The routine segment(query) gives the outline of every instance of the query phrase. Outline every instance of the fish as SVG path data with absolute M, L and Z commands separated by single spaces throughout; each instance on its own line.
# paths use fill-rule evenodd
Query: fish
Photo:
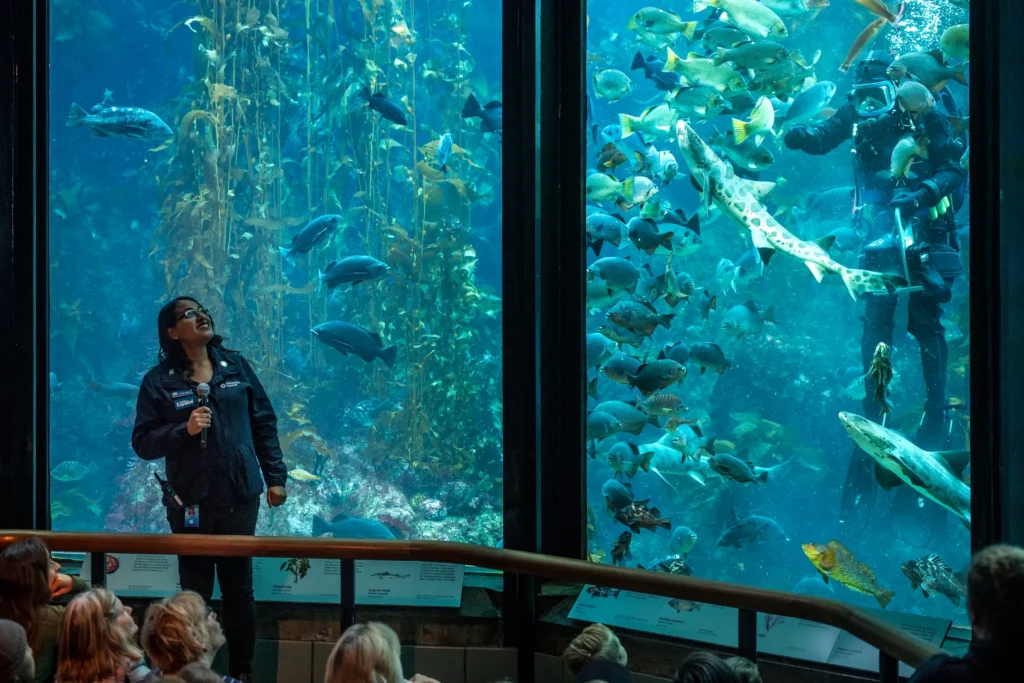
M 677 74 L 669 73 L 663 71 L 664 65 L 664 61 L 652 55 L 645 58 L 639 50 L 634 56 L 630 70 L 643 70 L 645 78 L 651 81 L 657 89 L 661 90 L 670 91 L 679 87 L 679 78 Z
M 619 114 L 619 125 L 621 133 L 621 139 L 626 139 L 635 134 L 647 135 L 652 139 L 671 136 L 672 127 L 677 119 L 677 113 L 667 102 L 647 108 L 637 116 L 633 116 L 626 114 Z
M 725 530 L 719 539 L 717 545 L 723 547 L 742 548 L 744 544 L 756 544 L 774 541 L 783 541 L 788 542 L 790 539 L 776 520 L 764 516 L 751 515 L 739 518 L 734 508 L 730 508 Z
M 742 304 L 732 307 L 723 317 L 721 326 L 727 335 L 741 338 L 747 334 L 760 335 L 765 322 L 775 322 L 773 304 L 760 311 L 754 301 L 748 300 Z
M 736 273 L 733 283 L 737 285 L 745 285 L 762 276 L 766 265 L 765 261 L 759 250 L 755 248 L 751 248 L 742 253 L 735 263 Z M 770 259 L 771 252 L 767 250 L 766 255 Z
M 705 121 L 732 108 L 731 103 L 719 92 L 712 88 L 704 86 L 688 86 L 675 88 L 668 97 L 668 105 L 681 116 L 689 120 Z
M 968 85 L 966 74 L 968 66 L 967 62 L 954 66 L 950 66 L 944 63 L 944 57 L 940 49 L 929 52 L 913 52 L 904 54 L 897 57 L 887 70 L 887 75 L 898 83 L 905 78 L 910 78 L 935 91 L 941 91 L 950 79 L 964 86 Z
M 873 39 L 887 22 L 886 18 L 880 18 L 873 21 L 865 27 L 852 44 L 843 63 L 839 68 L 841 72 L 846 73 L 860 54 Z
M 319 275 L 320 283 L 330 289 L 334 289 L 343 284 L 351 284 L 353 287 L 361 283 L 377 279 L 384 276 L 390 271 L 390 267 L 382 262 L 370 256 L 363 255 L 347 257 L 343 259 L 330 261 L 324 270 Z
M 496 100 L 488 103 L 482 107 L 473 94 L 470 94 L 462 110 L 461 115 L 463 119 L 472 118 L 479 118 L 481 121 L 481 129 L 486 132 L 501 134 L 502 130 L 502 114 L 503 110 L 502 103 Z
M 901 569 L 911 583 L 911 590 L 915 591 L 920 588 L 925 598 L 929 597 L 933 593 L 943 594 L 958 608 L 962 598 L 966 597 L 966 588 L 963 583 L 954 573 L 940 556 L 932 553 L 918 560 L 908 560 L 901 565 Z
M 719 47 L 733 48 L 750 41 L 750 37 L 745 33 L 734 26 L 722 22 L 718 22 L 704 31 L 700 38 L 703 48 L 711 53 L 715 53 Z
M 90 389 L 111 397 L 136 398 L 139 396 L 140 387 L 131 383 L 119 382 L 94 382 L 88 384 Z
M 639 348 L 643 341 L 648 337 L 643 332 L 631 330 L 612 323 L 600 325 L 598 330 L 600 334 L 617 343 Z
M 732 361 L 727 358 L 720 346 L 711 342 L 697 342 L 689 346 L 689 359 L 700 367 L 700 374 L 703 375 L 706 370 L 712 370 L 722 375 L 726 369 L 732 368 Z
M 713 455 L 716 451 L 715 443 L 716 439 L 712 436 L 704 436 L 696 424 L 691 424 L 677 430 L 675 434 L 666 433 L 658 442 L 667 445 L 679 452 L 685 457 L 700 461 L 704 455 Z
M 721 288 L 726 291 L 731 287 L 735 293 L 737 290 L 735 282 L 737 271 L 737 266 L 730 260 L 722 257 L 719 261 L 716 267 L 716 280 Z
M 624 181 L 618 181 L 613 176 L 603 173 L 593 173 L 588 176 L 586 180 L 586 196 L 587 200 L 595 202 L 612 201 L 622 201 L 626 199 L 625 196 Z
M 636 217 L 630 220 L 627 226 L 628 237 L 637 249 L 652 256 L 660 246 L 671 252 L 673 232 L 661 233 L 655 220 Z
M 768 96 L 787 97 L 798 94 L 816 80 L 814 68 L 820 58 L 821 50 L 816 50 L 811 60 L 807 61 L 798 49 L 790 53 L 789 58 L 780 61 L 760 71 L 756 75 L 749 83 L 749 92 L 757 95 Z M 734 107 L 739 110 L 743 108 L 734 103 Z
M 822 9 L 830 5 L 829 0 L 758 0 L 763 4 L 769 8 L 782 18 L 794 17 L 810 13 L 816 13 Z
M 678 226 L 673 229 L 672 246 L 671 254 L 675 256 L 687 256 L 698 251 L 705 245 L 700 233 L 701 225 L 699 216 L 695 213 L 687 220 L 680 210 L 666 214 L 664 218 L 665 222 Z
M 768 472 L 755 473 L 753 463 L 725 453 L 720 453 L 709 458 L 709 464 L 713 470 L 724 478 L 741 483 L 768 483 Z
M 51 477 L 58 481 L 65 482 L 69 482 L 80 481 L 99 468 L 96 464 L 92 462 L 84 464 L 76 460 L 66 460 L 59 463 L 51 469 Z
M 667 346 L 662 350 L 666 358 L 669 358 L 681 364 L 685 364 L 689 359 L 689 346 L 682 342 L 678 342 Z
M 894 25 L 899 22 L 902 12 L 898 15 L 892 13 L 888 8 L 883 0 L 854 0 L 859 4 L 872 13 L 878 16 L 887 22 Z
M 834 238 L 833 247 L 841 253 L 858 252 L 864 240 L 862 236 L 855 230 L 849 227 L 840 227 L 831 231 L 828 235 Z
M 874 352 L 867 376 L 874 387 L 874 401 L 881 404 L 880 412 L 884 415 L 891 412 L 893 405 L 889 399 L 890 385 L 893 379 L 892 354 L 890 347 L 884 342 L 879 342 Z
M 621 426 L 619 431 L 639 435 L 647 424 L 659 426 L 657 418 L 649 416 L 640 410 L 634 401 L 625 402 L 625 401 L 612 400 L 602 402 L 595 407 L 595 412 L 605 412 L 616 418 Z
M 345 220 L 343 216 L 336 214 L 326 214 L 313 219 L 297 232 L 292 238 L 290 247 L 286 249 L 282 247 L 280 251 L 284 257 L 291 257 L 297 254 L 308 253 L 315 247 L 324 243 L 328 238 Z
M 677 526 L 672 532 L 670 543 L 670 551 L 675 554 L 685 557 L 693 548 L 698 539 L 697 535 L 693 530 L 686 526 Z
M 633 294 L 640 276 L 640 270 L 626 257 L 605 257 L 593 262 L 587 269 L 588 280 L 598 278 L 611 290 L 623 290 Z M 644 269 L 650 272 L 649 266 L 645 264 Z
M 856 560 L 853 554 L 843 544 L 835 539 L 826 544 L 803 544 L 802 548 L 805 555 L 819 572 L 826 584 L 832 578 L 853 591 L 873 596 L 882 608 L 886 607 L 895 593 L 879 586 L 874 572 L 864 563 Z
M 614 518 L 629 528 L 633 533 L 638 534 L 644 528 L 656 533 L 658 528 L 672 529 L 670 519 L 661 517 L 657 507 L 651 508 L 646 507 L 649 500 L 635 501 L 617 511 Z
M 682 399 L 678 396 L 674 394 L 664 393 L 654 393 L 638 403 L 638 407 L 647 415 L 659 417 L 678 417 L 684 412 L 688 410 L 682 403 Z M 683 376 L 685 376 L 685 368 L 683 368 Z
M 627 156 L 613 143 L 609 143 L 597 154 L 597 164 L 600 169 L 605 170 L 613 170 L 627 161 Z
M 67 127 L 89 127 L 94 137 L 125 137 L 143 140 L 167 140 L 174 137 L 174 133 L 161 118 L 152 112 L 142 108 L 98 105 L 99 109 L 94 107 L 92 113 L 86 111 L 76 103 L 72 103 L 67 122 Z
M 626 179 L 622 184 L 622 188 L 626 201 L 631 205 L 639 205 L 644 203 L 659 192 L 659 187 L 650 179 L 639 175 Z
M 614 479 L 608 479 L 602 486 L 602 493 L 605 499 L 606 507 L 609 513 L 613 515 L 622 509 L 632 504 L 634 501 L 631 484 L 626 483 L 622 483 Z
M 447 165 L 449 159 L 452 152 L 453 140 L 451 133 L 444 133 L 439 139 L 436 152 L 436 157 L 440 168 L 443 174 L 447 175 L 448 170 Z
M 631 381 L 631 377 L 636 375 L 637 371 L 641 364 L 640 360 L 624 353 L 617 353 L 602 365 L 601 372 L 609 379 L 616 383 L 628 385 Z
M 600 366 L 611 358 L 612 358 L 616 351 L 615 344 L 602 335 L 595 333 L 591 333 L 586 335 L 587 365 L 588 369 Z
M 790 52 L 783 46 L 773 41 L 761 40 L 756 40 L 730 48 L 722 46 L 716 49 L 713 59 L 716 66 L 730 61 L 737 67 L 745 69 L 762 69 L 788 57 Z
M 610 214 L 602 212 L 595 212 L 586 217 L 587 246 L 591 248 L 596 256 L 599 256 L 606 241 L 617 248 L 620 246 L 622 237 L 626 229 L 626 222 L 620 214 Z
M 711 145 L 720 149 L 724 155 L 735 167 L 744 169 L 753 172 L 759 172 L 767 169 L 775 163 L 774 154 L 766 147 L 758 146 L 754 139 L 747 139 L 741 145 L 736 145 L 734 132 L 730 130 L 721 134 L 717 129 L 713 129 L 713 135 L 708 139 Z
M 622 290 L 617 290 L 609 289 L 605 283 L 599 278 L 586 281 L 586 289 L 587 309 L 590 311 L 598 311 L 611 306 L 620 300 L 629 296 L 629 292 Z
M 339 539 L 363 539 L 396 540 L 394 533 L 378 521 L 356 517 L 352 517 L 343 513 L 337 513 L 329 522 L 319 515 L 314 515 L 312 522 L 312 537 L 317 537 L 327 534 Z
M 633 14 L 627 24 L 627 29 L 630 30 L 658 35 L 674 36 L 673 41 L 680 36 L 685 36 L 688 40 L 692 40 L 697 26 L 697 21 L 684 22 L 678 14 L 670 11 L 654 7 L 646 7 Z
M 628 300 L 623 300 L 614 305 L 607 314 L 608 321 L 628 329 L 642 332 L 647 336 L 651 336 L 659 325 L 669 329 L 675 313 L 660 314 L 650 302 L 639 302 Z
M 679 121 L 676 130 L 680 151 L 692 174 L 701 181 L 702 189 L 726 215 L 750 231 L 754 246 L 760 249 L 771 248 L 803 261 L 819 283 L 827 273 L 839 275 L 853 299 L 870 292 L 894 293 L 897 287 L 906 286 L 905 280 L 901 276 L 846 267 L 830 258 L 820 245 L 797 238 L 783 226 L 764 208 L 751 188 L 749 181 L 739 178 L 684 121 Z
M 964 23 L 951 26 L 944 31 L 939 40 L 939 46 L 946 55 L 959 58 L 968 59 L 970 55 L 969 38 L 969 23 Z
M 876 461 L 876 478 L 881 486 L 887 490 L 904 483 L 923 496 L 952 512 L 969 528 L 971 517 L 970 488 L 959 478 L 970 459 L 969 451 L 925 451 L 898 433 L 853 413 L 839 412 L 840 421 L 857 445 Z
M 636 374 L 630 377 L 629 387 L 638 389 L 644 397 L 648 397 L 658 391 L 683 380 L 686 375 L 685 367 L 673 360 L 666 359 L 662 350 L 656 360 L 648 363 L 641 364 L 637 370 Z
M 639 470 L 650 472 L 650 462 L 653 457 L 653 452 L 641 455 L 637 446 L 630 442 L 619 442 L 613 446 L 607 457 L 607 462 L 615 474 L 616 479 L 623 473 L 629 478 L 633 478 Z
M 698 611 L 702 608 L 702 603 L 676 598 L 675 598 L 668 601 L 669 606 L 673 608 L 677 613 Z
M 607 438 L 618 432 L 622 429 L 622 424 L 612 415 L 603 411 L 597 410 L 588 413 L 586 422 L 587 440 L 599 440 Z
M 785 116 L 779 131 L 780 136 L 793 126 L 810 122 L 820 116 L 835 95 L 837 87 L 833 81 L 819 81 L 798 95 L 786 111 Z
M 659 151 L 653 146 L 649 146 L 645 152 L 634 150 L 636 160 L 635 173 L 640 174 L 648 173 L 653 177 L 661 180 L 667 186 L 677 174 L 679 167 L 678 162 L 672 153 L 667 151 Z
M 368 87 L 364 87 L 357 96 L 367 102 L 370 108 L 377 112 L 385 119 L 402 126 L 408 125 L 408 120 L 403 107 L 386 96 L 383 92 L 371 93 Z
M 618 70 L 611 69 L 595 71 L 593 78 L 594 93 L 599 98 L 607 99 L 611 102 L 616 102 L 630 93 L 634 89 L 634 84 L 626 74 Z
M 735 26 L 750 36 L 763 38 L 771 36 L 777 39 L 788 37 L 788 32 L 781 18 L 767 6 L 755 0 L 694 0 L 693 9 L 695 13 L 711 7 L 721 10 L 720 18 L 724 21 Z
M 612 564 L 618 566 L 624 565 L 626 558 L 631 557 L 630 546 L 633 534 L 628 530 L 623 532 L 613 546 L 610 554 L 612 559 Z
M 357 355 L 367 363 L 371 363 L 375 358 L 379 358 L 390 368 L 394 367 L 397 356 L 397 346 L 384 347 L 381 336 L 362 327 L 341 321 L 329 321 L 316 326 L 311 331 L 321 343 L 337 350 L 346 355 Z
M 601 131 L 601 135 L 602 141 L 606 144 L 610 142 L 614 142 L 623 138 L 621 125 L 613 124 L 604 127 Z
M 897 90 L 896 94 L 897 100 L 902 108 L 906 111 L 917 113 L 926 111 L 935 107 L 935 98 L 931 91 L 923 85 L 914 81 L 903 81 Z
M 288 476 L 298 481 L 311 482 L 320 481 L 321 477 L 311 473 L 301 468 L 296 468 L 288 472 Z
M 717 297 L 711 294 L 709 290 L 704 289 L 701 296 L 701 300 L 699 306 L 702 321 L 708 319 L 711 310 L 716 310 L 717 306 Z
M 756 104 L 749 121 L 745 121 L 738 119 L 732 119 L 734 141 L 737 146 L 742 145 L 748 138 L 752 138 L 757 146 L 760 146 L 768 134 L 775 135 L 773 128 L 775 120 L 775 113 L 770 101 L 767 97 L 761 96 Z
M 688 273 L 681 271 L 675 271 L 670 264 L 671 256 L 666 264 L 665 279 L 665 291 L 664 298 L 669 305 L 674 308 L 680 301 L 684 301 L 688 302 L 695 289 L 695 284 L 693 278 Z M 687 348 L 683 347 L 683 353 Z
M 727 63 L 716 65 L 711 58 L 706 58 L 694 52 L 690 52 L 685 60 L 681 58 L 668 47 L 664 71 L 680 74 L 683 81 L 688 85 L 708 87 L 722 93 L 726 91 L 740 91 L 746 89 L 746 84 L 742 77 Z
M 639 446 L 641 454 L 653 453 L 650 468 L 651 472 L 660 478 L 671 487 L 676 488 L 668 481 L 667 477 L 678 478 L 687 478 L 704 487 L 708 478 L 720 476 L 711 469 L 706 460 L 697 460 L 682 456 L 676 448 L 659 442 L 654 442 Z

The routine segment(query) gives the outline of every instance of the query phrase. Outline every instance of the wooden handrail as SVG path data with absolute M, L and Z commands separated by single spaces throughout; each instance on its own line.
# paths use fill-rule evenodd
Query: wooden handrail
M 813 621 L 842 629 L 893 657 L 914 667 L 943 651 L 900 631 L 888 623 L 859 608 L 837 601 L 704 579 L 604 565 L 519 551 L 440 541 L 383 541 L 320 539 L 284 537 L 219 536 L 183 534 L 79 533 L 2 530 L 0 534 L 0 549 L 25 538 L 41 538 L 51 550 L 76 552 L 277 557 L 301 557 L 322 559 L 407 560 L 464 564 L 576 583 L 585 583 Z

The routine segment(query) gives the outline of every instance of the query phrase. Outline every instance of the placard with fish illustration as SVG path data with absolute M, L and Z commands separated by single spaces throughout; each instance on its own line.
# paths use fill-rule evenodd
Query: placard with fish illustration
M 367 605 L 390 605 L 436 607 L 460 607 L 465 565 L 409 561 L 356 561 L 355 566 L 356 603 Z
M 811 621 L 758 613 L 758 633 L 757 648 L 759 653 L 788 657 L 820 663 L 827 663 L 841 631 L 834 627 Z
M 901 631 L 936 647 L 941 647 L 951 624 L 950 620 L 924 616 L 873 609 L 867 609 L 874 615 L 888 622 Z M 840 631 L 832 653 L 826 663 L 841 666 L 876 672 L 880 669 L 878 649 L 844 631 Z M 900 662 L 900 676 L 908 677 L 913 674 L 914 668 Z

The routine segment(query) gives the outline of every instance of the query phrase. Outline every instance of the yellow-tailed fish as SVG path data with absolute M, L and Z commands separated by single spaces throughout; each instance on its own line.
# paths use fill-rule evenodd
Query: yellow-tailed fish
M 642 133 L 654 137 L 668 137 L 672 135 L 673 127 L 677 119 L 677 113 L 666 103 L 645 109 L 639 116 L 632 116 L 625 114 L 619 114 L 622 140 L 636 133 Z
M 612 102 L 617 101 L 628 94 L 633 90 L 634 85 L 630 78 L 622 72 L 614 69 L 603 69 L 595 72 L 593 77 L 594 91 L 597 97 L 607 99 Z
M 945 30 L 939 40 L 940 47 L 944 53 L 952 57 L 969 58 L 969 25 L 965 23 L 952 26 Z
M 746 84 L 743 79 L 730 64 L 726 63 L 716 66 L 713 60 L 693 52 L 689 53 L 686 59 L 681 58 L 669 47 L 663 71 L 678 73 L 688 84 L 713 88 L 719 92 L 731 91 L 741 91 L 746 89 Z
M 912 164 L 916 157 L 928 159 L 928 143 L 927 138 L 923 136 L 915 141 L 912 135 L 907 135 L 902 138 L 894 148 L 891 157 L 890 171 L 892 178 L 897 180 L 907 178 Z
M 786 38 L 789 34 L 782 19 L 768 7 L 756 0 L 694 0 L 693 7 L 693 12 L 699 12 L 709 7 L 714 7 L 722 10 L 721 20 L 733 25 L 753 37 L 763 37 Z
M 605 201 L 613 201 L 625 194 L 623 187 L 623 182 L 618 181 L 612 176 L 602 173 L 594 173 L 587 177 L 586 184 L 586 196 L 587 200 L 596 202 Z
M 653 7 L 647 7 L 638 11 L 632 16 L 627 24 L 627 28 L 633 31 L 664 35 L 677 34 L 686 36 L 688 40 L 692 40 L 697 25 L 697 21 L 684 22 L 678 14 L 667 10 Z
M 865 564 L 856 560 L 853 554 L 838 541 L 834 540 L 825 545 L 819 544 L 804 544 L 802 547 L 805 554 L 822 576 L 826 584 L 831 577 L 853 591 L 873 596 L 884 609 L 889 603 L 895 592 L 880 587 L 873 571 Z
M 735 145 L 742 145 L 748 138 L 752 138 L 757 146 L 761 145 L 764 140 L 769 134 L 775 135 L 773 128 L 775 120 L 775 112 L 770 100 L 762 95 L 753 109 L 750 121 L 744 121 L 737 119 L 732 119 Z

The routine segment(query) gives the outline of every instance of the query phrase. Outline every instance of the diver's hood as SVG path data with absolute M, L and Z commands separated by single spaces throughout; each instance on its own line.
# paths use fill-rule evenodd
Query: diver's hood
M 896 90 L 894 84 L 888 80 L 880 81 L 855 85 L 849 96 L 850 101 L 859 115 L 863 117 L 873 118 L 889 112 L 893 109 L 896 101 Z

